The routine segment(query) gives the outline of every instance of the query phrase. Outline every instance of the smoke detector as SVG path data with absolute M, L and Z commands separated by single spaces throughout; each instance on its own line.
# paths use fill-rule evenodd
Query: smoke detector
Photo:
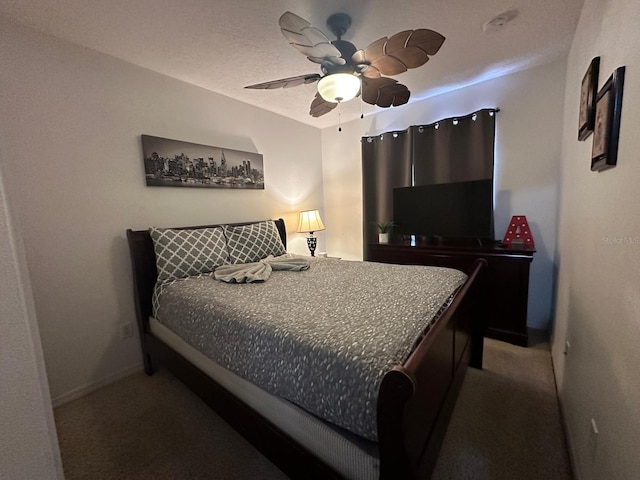
M 511 10 L 502 13 L 496 16 L 490 20 L 483 24 L 483 32 L 487 34 L 489 33 L 496 32 L 504 28 L 504 26 L 512 20 L 517 16 L 517 10 Z

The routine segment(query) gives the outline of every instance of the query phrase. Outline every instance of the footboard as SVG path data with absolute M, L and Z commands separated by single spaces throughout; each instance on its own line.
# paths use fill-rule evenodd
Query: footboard
M 397 366 L 385 375 L 380 386 L 378 401 L 378 435 L 380 454 L 381 479 L 428 479 L 436 459 L 468 364 L 478 368 L 482 366 L 483 325 L 484 321 L 481 298 L 481 283 L 477 281 L 486 264 L 485 260 L 477 260 L 468 279 L 456 295 L 452 303 L 439 320 L 418 345 L 404 365 Z

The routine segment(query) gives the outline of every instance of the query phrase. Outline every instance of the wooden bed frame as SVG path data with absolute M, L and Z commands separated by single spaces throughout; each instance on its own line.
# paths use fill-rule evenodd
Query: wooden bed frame
M 435 463 L 467 366 L 482 368 L 483 338 L 485 320 L 482 305 L 482 282 L 478 281 L 486 262 L 480 258 L 473 266 L 468 279 L 435 325 L 419 342 L 405 363 L 394 367 L 383 377 L 379 390 L 377 410 L 380 479 L 428 479 Z M 274 424 L 256 412 L 152 334 L 149 328 L 149 318 L 152 313 L 151 298 L 157 275 L 153 245 L 148 230 L 136 231 L 129 229 L 127 233 L 132 263 L 136 311 L 145 370 L 148 375 L 152 375 L 157 364 L 163 365 L 200 397 L 243 436 L 291 478 L 312 479 L 344 478 L 341 475 L 283 432 Z M 286 248 L 286 234 L 284 220 L 278 218 L 275 222 Z M 245 225 L 255 222 L 242 222 L 227 225 Z M 205 228 L 219 225 L 180 228 Z

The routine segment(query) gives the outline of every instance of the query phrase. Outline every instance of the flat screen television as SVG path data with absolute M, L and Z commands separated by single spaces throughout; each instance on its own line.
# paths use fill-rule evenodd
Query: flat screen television
M 393 220 L 396 225 L 394 229 L 395 233 L 450 239 L 477 239 L 481 241 L 494 241 L 493 204 L 493 179 L 398 188 L 393 190 Z

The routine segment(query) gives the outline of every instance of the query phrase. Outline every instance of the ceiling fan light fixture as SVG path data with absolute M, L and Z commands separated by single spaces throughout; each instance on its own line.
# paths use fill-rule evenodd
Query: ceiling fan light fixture
M 348 101 L 354 98 L 360 90 L 361 86 L 360 78 L 348 73 L 336 73 L 325 76 L 319 81 L 317 86 L 319 94 L 326 102 L 339 103 Z

